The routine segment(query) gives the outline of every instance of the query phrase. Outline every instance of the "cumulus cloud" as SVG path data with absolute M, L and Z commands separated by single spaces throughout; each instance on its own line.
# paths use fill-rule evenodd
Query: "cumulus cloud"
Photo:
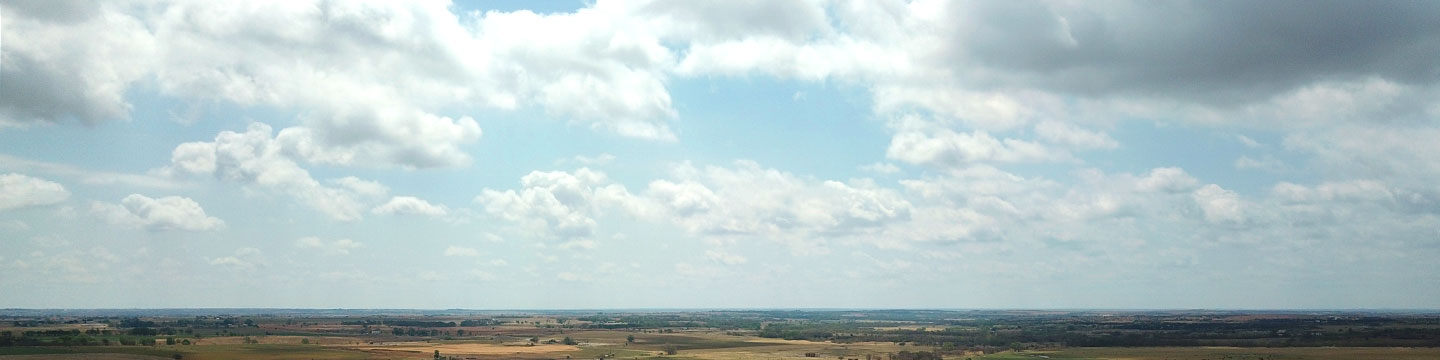
M 317 237 L 303 237 L 296 240 L 294 246 L 301 249 L 313 250 L 325 255 L 349 255 L 351 251 L 363 247 L 362 243 L 349 239 L 338 239 L 327 241 Z
M 1043 145 L 1018 139 L 997 139 L 982 131 L 971 133 L 960 133 L 945 128 L 933 132 L 907 131 L 896 135 L 886 153 L 889 158 L 913 164 L 943 166 L 958 166 L 969 163 L 980 162 L 1049 162 L 1070 160 L 1070 156 L 1065 152 L 1053 150 Z
M 56 204 L 64 201 L 69 198 L 70 194 L 61 184 L 43 179 L 14 173 L 0 175 L 0 211 L 24 207 Z
M 605 1 L 573 13 L 537 14 L 529 11 L 453 13 L 446 2 L 367 2 L 335 3 L 319 1 L 311 3 L 213 4 L 205 7 L 183 2 L 165 2 L 136 6 L 114 4 L 85 8 L 25 3 L 6 3 L 4 82 L 0 87 L 0 118 L 8 125 L 75 118 L 85 123 L 128 118 L 130 107 L 122 95 L 141 78 L 153 79 L 162 93 L 191 100 L 304 109 L 297 120 L 304 125 L 284 129 L 279 137 L 302 160 L 329 165 L 427 167 L 464 166 L 471 158 L 459 147 L 477 140 L 482 133 L 473 118 L 442 116 L 437 111 L 459 103 L 508 110 L 536 104 L 552 114 L 592 128 L 635 138 L 675 140 L 667 122 L 676 116 L 665 83 L 675 52 L 661 44 L 659 24 L 645 24 L 641 9 Z
M 434 216 L 446 216 L 448 212 L 447 208 L 442 205 L 435 205 L 419 198 L 407 196 L 396 196 L 386 203 L 372 209 L 371 212 L 375 214 L 387 215 L 402 214 Z
M 810 178 L 763 167 L 752 161 L 736 161 L 731 167 L 711 166 L 699 168 L 684 162 L 676 166 L 671 177 L 653 180 L 639 193 L 632 193 L 600 172 L 584 168 L 571 172 L 532 172 L 521 179 L 522 188 L 518 190 L 485 189 L 474 201 L 484 206 L 488 215 L 507 221 L 528 236 L 560 240 L 560 248 L 595 248 L 600 215 L 608 213 L 629 214 L 645 220 L 673 224 L 690 233 L 712 241 L 727 242 L 739 239 L 767 239 L 781 242 L 798 252 L 822 251 L 827 238 L 857 236 L 872 232 L 888 223 L 902 221 L 910 216 L 911 206 L 898 192 L 878 186 L 873 181 L 862 179 L 843 182 Z
M 562 240 L 566 242 L 586 239 L 595 235 L 596 219 L 602 206 L 621 205 L 618 209 L 624 209 L 623 204 L 632 197 L 622 185 L 611 183 L 604 173 L 584 168 L 572 172 L 554 171 L 548 172 L 534 171 L 521 178 L 521 190 L 503 190 L 485 189 L 473 200 L 484 207 L 487 214 L 517 224 L 520 230 L 533 236 Z
M 151 231 L 168 231 L 173 230 L 196 231 L 208 231 L 222 228 L 226 225 L 223 220 L 207 215 L 202 207 L 192 199 L 178 196 L 169 196 L 158 198 L 152 198 L 137 194 L 128 195 L 118 204 L 102 202 L 94 202 L 90 210 L 100 218 L 112 224 L 141 228 Z
M 336 220 L 345 221 L 355 221 L 361 219 L 368 199 L 385 195 L 387 190 L 383 185 L 350 177 L 333 180 L 334 186 L 328 186 L 316 180 L 285 153 L 285 148 L 272 134 L 271 127 L 263 123 L 251 123 L 243 133 L 228 131 L 220 132 L 212 142 L 194 142 L 179 144 L 172 153 L 171 165 L 160 170 L 161 173 L 178 174 L 190 173 L 214 176 L 219 179 L 274 190 L 288 195 Z
M 6 16 L 0 27 L 0 40 L 5 46 L 3 50 L 4 60 L 0 67 L 0 112 L 0 128 L 39 122 L 72 121 L 88 124 L 114 119 L 127 119 L 132 106 L 125 99 L 125 90 L 149 71 L 156 49 L 155 41 L 147 29 L 143 19 L 118 12 L 119 4 L 112 3 L 77 6 L 60 3 L 19 1 L 0 5 Z
M 867 234 L 887 224 L 908 219 L 911 214 L 911 204 L 893 190 L 882 188 L 868 180 L 854 180 L 847 182 L 815 179 L 763 167 L 752 161 L 737 161 L 730 167 L 711 166 L 696 168 L 688 164 L 680 164 L 674 171 L 674 179 L 653 180 L 642 195 L 643 199 L 652 206 L 650 216 L 677 224 L 689 232 L 720 241 L 727 241 L 739 238 L 759 238 L 780 241 L 800 252 L 823 251 L 826 239 Z
M 1138 190 L 1148 192 L 1154 192 L 1159 191 L 1175 193 L 1180 192 L 1187 192 L 1199 186 L 1199 181 L 1191 176 L 1182 169 L 1175 167 L 1166 167 L 1151 169 L 1146 175 L 1138 180 L 1136 186 Z
M 1195 201 L 1203 211 L 1205 220 L 1212 223 L 1239 223 L 1245 221 L 1245 215 L 1242 201 L 1236 193 L 1222 188 L 1214 184 L 1210 184 L 1195 190 L 1194 195 Z
M 1085 149 L 1112 149 L 1119 146 L 1118 142 L 1101 132 L 1080 128 L 1074 125 L 1055 121 L 1044 121 L 1035 125 L 1034 130 L 1041 139 L 1053 143 Z

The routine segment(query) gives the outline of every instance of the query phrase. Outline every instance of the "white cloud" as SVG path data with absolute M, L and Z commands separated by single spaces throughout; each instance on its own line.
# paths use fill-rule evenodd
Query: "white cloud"
M 216 4 L 206 6 L 179 2 L 151 4 L 143 9 L 119 6 L 87 9 L 81 21 L 50 22 L 38 19 L 40 15 L 11 9 L 4 33 L 10 60 L 5 62 L 7 99 L 17 100 L 0 103 L 0 113 L 21 120 L 75 117 L 89 123 L 129 116 L 123 93 L 137 80 L 152 75 L 162 93 L 200 101 L 220 100 L 242 105 L 296 106 L 312 110 L 299 119 L 306 125 L 288 129 L 278 137 L 307 161 L 339 165 L 424 167 L 465 165 L 470 159 L 458 146 L 477 140 L 481 132 L 473 119 L 439 116 L 432 111 L 455 104 L 478 105 L 505 110 L 535 104 L 551 113 L 597 129 L 637 138 L 674 140 L 666 122 L 675 117 L 665 85 L 666 73 L 675 61 L 673 51 L 661 44 L 661 23 L 644 20 L 655 14 L 604 2 L 574 13 L 538 14 L 528 11 L 454 14 L 445 2 L 391 3 L 387 2 Z M 85 45 L 56 48 L 60 42 Z
M 475 257 L 480 256 L 480 252 L 474 248 L 470 248 L 455 246 L 448 246 L 443 252 L 443 256 Z
M 315 250 L 325 255 L 349 255 L 351 251 L 363 247 L 363 244 L 350 239 L 339 239 L 327 241 L 320 238 L 311 236 L 312 237 L 303 237 L 296 240 L 294 246 L 297 248 Z
M 382 198 L 388 194 L 389 190 L 386 186 L 378 182 L 360 179 L 352 176 L 342 177 L 344 178 L 331 179 L 326 182 L 337 186 L 362 197 L 369 198 Z
M 1058 162 L 1069 161 L 1073 159 L 1068 153 L 1037 143 L 1015 139 L 998 139 L 982 131 L 967 133 L 958 132 L 948 129 L 935 129 L 931 130 L 907 129 L 896 134 L 886 152 L 888 158 L 912 164 L 942 167 L 956 167 L 979 162 Z
M 887 227 L 885 235 L 874 237 L 875 245 L 888 248 L 909 248 L 926 241 L 979 247 L 986 241 L 1004 240 L 992 246 L 1009 247 L 1031 242 L 1093 240 L 1099 237 L 1116 238 L 1132 229 L 1137 221 L 1161 223 L 1185 223 L 1185 212 L 1197 207 L 1191 193 L 1200 183 L 1179 168 L 1157 168 L 1138 175 L 1124 173 L 1108 174 L 1095 170 L 1079 171 L 1075 183 L 1069 184 L 1043 178 L 1025 178 L 990 166 L 976 165 L 937 176 L 900 181 L 917 198 L 914 221 Z
M 752 161 L 737 161 L 730 167 L 708 166 L 700 170 L 684 163 L 675 169 L 675 180 L 661 179 L 652 182 L 641 196 L 655 208 L 646 208 L 648 216 L 677 224 L 689 232 L 719 241 L 741 238 L 768 239 L 785 243 L 798 252 L 820 252 L 829 238 L 855 236 L 871 232 L 888 223 L 903 221 L 911 215 L 911 205 L 895 191 L 880 187 L 868 180 L 853 180 L 848 183 L 803 177 L 773 169 L 764 168 Z
M 1247 136 L 1243 135 L 1236 135 L 1236 140 L 1238 141 L 1247 147 L 1252 148 L 1256 148 L 1263 147 L 1264 145 L 1253 139 Z
M 263 253 L 258 249 L 251 247 L 243 247 L 237 249 L 231 256 L 227 256 L 216 258 L 205 258 L 207 263 L 211 265 L 225 267 L 235 270 L 247 271 L 253 271 L 260 267 L 267 265 L 267 263 L 262 256 Z
M 600 207 L 626 203 L 632 198 L 623 186 L 611 183 L 603 173 L 584 168 L 572 172 L 555 171 L 551 172 L 534 171 L 521 178 L 522 189 L 500 191 L 486 188 L 474 201 L 483 206 L 488 214 L 517 225 L 521 231 L 536 237 L 557 239 L 563 242 L 589 238 L 594 235 Z
M 11 173 L 0 175 L 0 211 L 31 206 L 50 205 L 60 203 L 69 198 L 70 194 L 61 184 L 43 179 L 20 174 Z
M 1214 184 L 1210 184 L 1195 190 L 1193 196 L 1196 203 L 1202 209 L 1205 220 L 1212 223 L 1241 223 L 1246 220 L 1242 201 L 1236 193 L 1222 188 Z
M 111 3 L 69 7 L 51 4 L 36 6 L 7 2 L 3 6 L 5 21 L 0 24 L 0 42 L 4 43 L 5 60 L 0 65 L 0 104 L 0 127 L 46 121 L 76 121 L 87 124 L 116 119 L 127 119 L 132 106 L 125 99 L 126 88 L 146 75 L 155 56 L 156 44 L 143 19 L 116 12 L 122 5 Z
M 138 194 L 131 194 L 122 199 L 119 204 L 100 202 L 94 202 L 90 210 L 100 218 L 112 224 L 141 228 L 151 231 L 169 231 L 173 230 L 196 231 L 208 231 L 224 228 L 226 224 L 223 220 L 207 215 L 202 207 L 192 199 L 178 196 L 169 196 L 157 198 L 151 198 Z
M 1150 170 L 1145 177 L 1138 179 L 1136 185 L 1138 190 L 1148 192 L 1155 192 L 1159 191 L 1175 193 L 1182 192 L 1187 192 L 1192 190 L 1199 186 L 1199 181 L 1188 174 L 1182 169 L 1174 167 L 1164 167 Z
M 1055 121 L 1043 121 L 1035 125 L 1034 129 L 1037 135 L 1042 139 L 1055 144 L 1066 145 L 1082 149 L 1113 149 L 1119 147 L 1119 143 L 1105 133 L 1084 129 L 1071 124 Z
M 193 142 L 181 144 L 173 150 L 171 165 L 157 172 L 173 174 L 183 173 L 212 174 L 219 179 L 280 191 L 336 220 L 345 221 L 361 220 L 367 198 L 383 196 L 386 190 L 383 185 L 350 177 L 332 180 L 337 186 L 327 186 L 318 181 L 286 155 L 283 147 L 271 134 L 271 127 L 262 123 L 251 123 L 244 133 L 225 131 L 218 134 L 213 142 Z
M 1342 126 L 1322 131 L 1309 131 L 1290 134 L 1284 140 L 1285 149 L 1313 155 L 1312 162 L 1316 169 L 1334 178 L 1348 180 L 1360 177 L 1379 179 L 1406 187 L 1436 189 L 1433 179 L 1440 178 L 1440 157 L 1430 155 L 1440 153 L 1440 143 L 1429 140 L 1440 136 L 1440 128 L 1400 124 L 1381 126 Z
M 561 249 L 595 248 L 599 214 L 610 213 L 631 214 L 646 220 L 674 224 L 689 233 L 711 241 L 726 242 L 742 238 L 769 239 L 786 244 L 798 252 L 822 252 L 827 238 L 857 236 L 874 231 L 887 223 L 905 220 L 910 214 L 910 204 L 895 191 L 883 188 L 866 179 L 843 182 L 813 179 L 762 167 L 752 161 L 737 161 L 731 168 L 711 166 L 700 169 L 683 162 L 675 168 L 673 178 L 653 180 L 641 194 L 632 194 L 597 171 L 582 168 L 573 172 L 532 172 L 521 179 L 522 189 L 504 191 L 485 189 L 474 201 L 484 206 L 489 215 L 505 220 L 529 236 L 559 240 Z
M 371 210 L 371 213 L 385 215 L 404 214 L 434 216 L 447 216 L 448 210 L 445 206 L 432 204 L 422 199 L 408 196 L 395 196 L 390 201 Z
M 1325 182 L 1312 186 L 1308 186 L 1285 182 L 1277 183 L 1272 189 L 1272 193 L 1283 201 L 1291 203 L 1310 202 L 1400 202 L 1424 202 L 1423 196 L 1400 189 L 1396 189 L 1374 180 L 1353 180 L 1340 182 Z
M 650 183 L 645 195 L 667 209 L 669 213 L 681 216 L 689 216 L 707 212 L 719 206 L 722 199 L 705 185 L 695 181 L 672 182 L 667 180 L 657 180 Z

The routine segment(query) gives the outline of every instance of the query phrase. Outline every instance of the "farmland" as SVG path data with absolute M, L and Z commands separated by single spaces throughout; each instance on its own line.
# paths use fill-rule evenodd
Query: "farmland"
M 0 358 L 207 359 L 644 359 L 968 359 L 1332 359 L 1359 358 L 1440 359 L 1440 315 L 1429 313 L 1309 312 L 974 311 L 900 310 L 597 311 L 321 311 L 261 309 L 217 309 L 213 310 L 98 310 L 80 311 L 8 310 L 0 319 Z

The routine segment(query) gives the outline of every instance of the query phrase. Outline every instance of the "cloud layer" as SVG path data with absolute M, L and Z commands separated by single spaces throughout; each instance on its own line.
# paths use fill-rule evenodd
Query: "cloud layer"
M 122 2 L 5 1 L 0 10 L 0 237 L 10 240 L 0 258 L 1 303 L 46 304 L 64 294 L 35 284 L 115 282 L 147 295 L 167 291 L 126 282 L 162 273 L 190 284 L 240 284 L 278 294 L 275 307 L 386 297 L 353 290 L 358 282 L 436 297 L 394 300 L 402 306 L 456 307 L 443 298 L 496 307 L 676 306 L 661 299 L 720 306 L 950 306 L 966 292 L 993 294 L 973 306 L 1101 307 L 1434 307 L 1440 277 L 1432 259 L 1440 255 L 1440 144 L 1440 85 L 1440 4 L 1421 2 L 1272 1 L 1268 2 L 862 1 L 596 1 L 557 11 L 477 10 L 448 1 Z M 547 289 L 663 287 L 678 291 L 552 298 Z M 871 295 L 913 290 L 915 303 L 833 295 L 838 289 Z M 208 287 L 194 292 L 216 303 L 255 295 Z M 784 294 L 800 304 L 745 298 L 739 294 Z

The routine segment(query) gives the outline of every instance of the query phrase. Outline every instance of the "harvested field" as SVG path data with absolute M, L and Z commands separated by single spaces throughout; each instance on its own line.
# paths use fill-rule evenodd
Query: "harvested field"
M 380 346 L 368 346 L 348 347 L 352 349 L 367 351 L 402 352 L 409 352 L 429 354 L 438 349 L 442 354 L 461 355 L 497 355 L 520 354 L 561 353 L 581 350 L 578 346 L 551 344 L 543 344 L 531 346 L 471 343 L 434 343 L 412 342 L 410 343 L 392 343 Z
M 0 359 L 7 360 L 108 360 L 165 360 L 170 358 L 155 356 L 128 354 L 100 353 L 89 353 L 87 354 L 56 354 L 34 355 L 6 355 L 0 356 Z
M 1359 359 L 1392 359 L 1401 360 L 1440 359 L 1440 348 L 1348 348 L 1326 347 L 1272 348 L 1196 347 L 1145 347 L 1131 348 L 1107 347 L 1105 348 L 1072 348 L 1054 351 L 1029 351 L 1017 353 L 1008 352 L 981 357 L 981 359 L 1015 359 L 1036 360 L 1046 356 L 1052 359 L 1158 360 L 1162 359 L 1185 360 L 1219 359 L 1230 360 L 1248 360 L 1271 359 L 1285 360 L 1308 359 L 1324 360 Z
M 303 344 L 305 340 L 309 340 L 310 344 L 317 345 L 363 345 L 366 343 L 358 338 L 348 337 L 318 336 L 292 336 L 272 335 L 270 336 L 253 336 L 250 338 L 261 344 L 285 344 L 298 345 Z M 244 343 L 244 337 L 231 336 L 229 337 L 217 337 L 197 339 L 191 339 L 192 343 L 196 345 L 239 345 Z

